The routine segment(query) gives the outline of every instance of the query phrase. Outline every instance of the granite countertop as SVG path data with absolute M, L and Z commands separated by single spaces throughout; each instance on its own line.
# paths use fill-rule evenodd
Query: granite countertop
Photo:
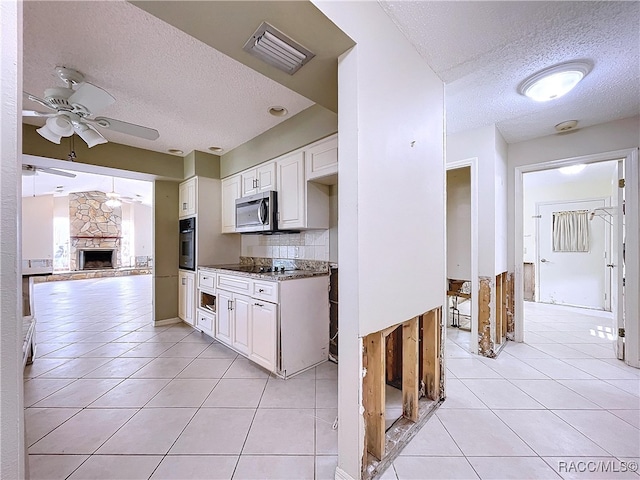
M 198 269 L 213 271 L 217 273 L 224 273 L 272 281 L 281 281 L 307 278 L 317 276 L 329 275 L 329 271 L 325 269 L 320 270 L 300 269 L 290 269 L 283 272 L 258 272 L 256 267 L 244 264 L 232 264 L 228 265 L 199 265 Z

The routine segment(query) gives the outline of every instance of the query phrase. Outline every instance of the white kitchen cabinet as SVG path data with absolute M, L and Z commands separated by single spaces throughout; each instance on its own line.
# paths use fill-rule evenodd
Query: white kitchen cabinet
M 235 205 L 235 200 L 241 197 L 242 183 L 242 176 L 239 174 L 223 179 L 221 183 L 222 199 L 221 197 L 222 213 L 222 225 L 221 229 L 222 233 L 234 233 L 236 228 Z
M 233 311 L 231 306 L 233 299 L 233 294 L 229 292 L 218 290 L 217 293 L 217 302 L 216 325 L 214 338 L 227 345 L 231 346 L 232 342 L 231 336 L 232 334 L 232 313 Z
M 183 270 L 179 270 L 179 286 L 178 309 L 178 317 L 190 325 L 194 326 L 195 306 L 195 273 Z
M 319 141 L 305 149 L 305 163 L 306 177 L 307 181 L 312 181 L 329 185 L 337 184 L 338 164 L 338 140 L 336 134 Z
M 192 178 L 179 184 L 179 218 L 191 217 L 195 215 L 197 210 L 197 177 Z
M 196 314 L 196 318 L 195 327 L 199 330 L 213 337 L 214 335 L 214 324 L 216 316 L 208 313 L 201 310 L 197 310 Z
M 254 169 L 252 169 L 242 172 L 241 176 L 242 178 L 242 197 L 243 197 L 266 191 L 276 190 L 276 166 L 275 162 L 267 162 Z
M 251 352 L 248 358 L 270 371 L 276 371 L 277 333 L 277 305 L 269 302 L 254 299 L 251 305 Z
M 232 347 L 239 352 L 249 356 L 251 340 L 250 334 L 251 322 L 251 313 L 250 306 L 252 302 L 251 298 L 247 296 L 234 294 L 232 306 L 233 312 Z
M 312 229 L 329 229 L 329 187 L 315 182 L 307 182 L 305 176 L 305 151 L 301 150 L 284 156 L 276 160 L 278 193 L 278 228 L 283 230 Z

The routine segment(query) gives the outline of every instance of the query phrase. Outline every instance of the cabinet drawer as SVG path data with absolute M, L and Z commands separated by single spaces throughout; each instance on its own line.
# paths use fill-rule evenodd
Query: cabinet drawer
M 198 311 L 196 322 L 196 328 L 197 328 L 208 333 L 213 334 L 214 322 L 215 315 L 206 313 L 199 310 Z
M 252 280 L 247 277 L 237 276 L 221 274 L 217 274 L 217 283 L 216 281 L 217 288 L 237 293 L 246 294 L 250 294 L 251 292 Z
M 205 288 L 214 289 L 216 284 L 215 280 L 216 274 L 211 272 L 200 271 L 198 275 L 198 288 Z
M 273 282 L 258 280 L 254 280 L 253 285 L 253 290 L 251 296 L 254 298 L 263 300 L 275 303 L 278 303 L 278 282 Z

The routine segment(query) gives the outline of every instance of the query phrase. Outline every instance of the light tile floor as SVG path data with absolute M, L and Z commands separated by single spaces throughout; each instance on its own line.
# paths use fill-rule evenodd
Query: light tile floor
M 333 478 L 337 452 L 337 432 L 331 428 L 337 414 L 337 367 L 330 362 L 285 382 L 271 376 L 225 347 L 184 325 L 154 328 L 151 324 L 151 280 L 150 276 L 37 284 L 35 294 L 39 344 L 37 361 L 25 371 L 26 421 L 32 479 L 205 479 Z M 603 471 L 607 466 L 621 468 L 621 462 L 637 461 L 640 454 L 640 372 L 614 359 L 608 318 L 599 312 L 536 304 L 526 304 L 527 344 L 509 343 L 496 360 L 472 356 L 460 346 L 465 337 L 450 335 L 447 341 L 447 400 L 381 478 L 387 479 L 470 478 L 638 478 L 634 472 Z M 598 473 L 575 472 L 582 467 L 601 469 Z

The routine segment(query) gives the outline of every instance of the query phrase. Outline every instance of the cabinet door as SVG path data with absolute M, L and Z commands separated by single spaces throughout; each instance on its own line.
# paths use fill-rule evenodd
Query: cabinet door
M 252 195 L 258 192 L 258 182 L 257 171 L 254 169 L 243 172 L 241 176 L 242 180 L 242 197 Z
M 216 319 L 215 338 L 224 344 L 231 345 L 231 340 L 232 320 L 233 312 L 232 308 L 233 294 L 224 291 L 218 290 L 217 295 L 217 306 Z
M 305 152 L 306 170 L 306 176 L 307 180 L 317 180 L 337 174 L 338 170 L 338 148 L 337 137 L 335 135 L 320 141 L 307 148 Z
M 304 153 L 301 151 L 283 157 L 276 162 L 277 168 L 278 204 L 278 227 L 282 229 L 301 228 L 305 228 L 305 188 L 306 184 L 304 174 Z
M 235 214 L 235 200 L 241 196 L 241 175 L 234 175 L 236 176 L 226 178 L 222 180 L 221 185 L 222 196 L 221 200 L 222 208 L 222 233 L 231 233 L 235 232 L 236 223 Z
M 257 180 L 258 192 L 270 191 L 271 190 L 276 190 L 276 166 L 275 162 L 271 162 L 256 169 L 256 176 Z
M 180 319 L 191 325 L 194 325 L 195 305 L 195 274 L 191 273 L 192 272 L 179 271 L 179 290 L 178 315 Z
M 250 359 L 256 363 L 271 371 L 276 371 L 277 330 L 277 306 L 272 303 L 261 301 L 253 300 L 251 307 L 251 336 L 252 340 L 251 347 Z
M 196 209 L 196 179 L 194 178 L 180 184 L 179 189 L 179 217 L 181 218 L 195 215 Z
M 251 314 L 250 306 L 251 304 L 251 298 L 243 295 L 234 295 L 233 308 L 234 311 L 233 316 L 232 345 L 236 350 L 248 356 L 250 352 L 250 336 Z

